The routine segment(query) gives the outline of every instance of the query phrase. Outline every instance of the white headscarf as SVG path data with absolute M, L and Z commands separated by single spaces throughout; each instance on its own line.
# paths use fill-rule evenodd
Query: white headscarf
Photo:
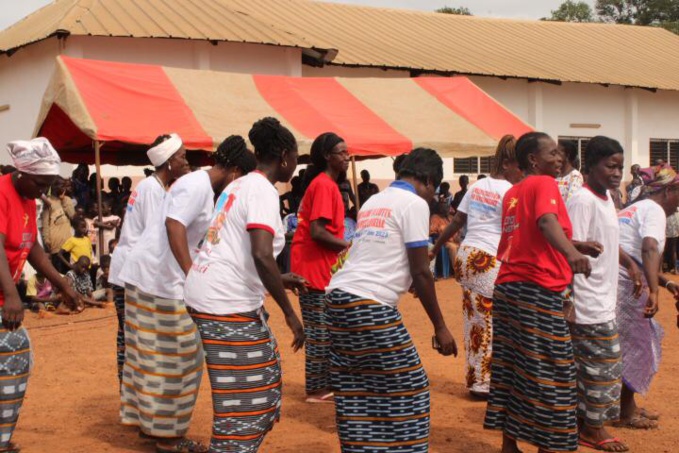
M 11 142 L 7 144 L 7 149 L 17 170 L 23 173 L 35 175 L 58 175 L 60 166 L 61 160 L 57 152 L 46 138 L 39 137 L 28 141 L 20 140 Z
M 168 139 L 147 151 L 147 155 L 149 159 L 154 167 L 159 167 L 162 165 L 184 145 L 181 139 L 176 133 L 172 133 Z

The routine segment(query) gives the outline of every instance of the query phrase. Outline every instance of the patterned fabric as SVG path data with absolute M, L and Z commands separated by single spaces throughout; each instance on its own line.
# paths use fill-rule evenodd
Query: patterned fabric
M 300 294 L 300 301 L 305 334 L 306 338 L 305 347 L 305 363 L 306 393 L 308 394 L 330 388 L 329 364 L 330 340 L 328 329 L 328 321 L 325 303 L 325 293 L 310 290 L 307 294 Z
M 118 323 L 118 328 L 116 341 L 117 349 L 117 366 L 119 383 L 122 383 L 122 376 L 125 359 L 125 292 L 124 288 L 115 285 L 111 285 L 114 293 L 114 302 Z
M 143 433 L 155 437 L 183 437 L 187 433 L 198 392 L 203 371 L 203 352 L 199 334 L 195 324 L 187 312 L 183 301 L 161 298 L 147 294 L 130 285 L 125 286 L 125 359 L 121 392 L 121 422 L 126 425 L 138 426 Z
M 493 352 L 491 374 L 491 386 L 484 428 L 502 430 L 509 438 L 527 442 L 549 451 L 577 451 L 578 439 L 576 413 L 577 404 L 576 373 L 570 333 L 563 314 L 563 304 L 568 295 L 550 291 L 531 283 L 512 283 L 499 284 L 495 291 L 493 310 Z
M 633 392 L 645 395 L 649 390 L 653 378 L 658 371 L 661 359 L 661 344 L 664 333 L 663 329 L 654 318 L 649 319 L 644 317 L 645 307 L 648 299 L 649 291 L 645 277 L 642 272 L 643 292 L 639 300 L 634 297 L 634 285 L 625 268 L 619 267 L 618 298 L 616 312 L 622 352 L 622 371 L 623 381 Z
M 577 374 L 578 404 L 578 418 L 584 420 L 586 424 L 592 427 L 603 427 L 605 421 L 617 421 L 620 416 L 620 406 L 622 366 L 621 351 L 616 321 L 606 323 L 591 325 L 569 323 L 572 338 Z
M 203 314 L 190 310 L 193 318 L 199 328 L 204 347 L 212 391 L 214 418 L 210 452 L 216 453 L 227 452 L 252 453 L 257 452 L 265 436 L 279 419 L 280 414 L 282 381 L 281 377 L 280 358 L 276 341 L 265 320 L 269 316 L 262 312 L 252 312 L 222 316 Z
M 462 246 L 455 261 L 456 274 L 463 289 L 463 314 L 464 342 L 466 357 L 466 385 L 469 390 L 481 393 L 488 393 L 490 386 L 490 375 L 492 351 L 492 309 L 493 305 L 492 296 L 494 282 L 499 270 L 499 262 L 491 255 L 474 247 Z
M 331 353 L 331 381 L 335 396 L 336 418 L 342 453 L 392 452 L 407 453 L 424 453 L 428 452 L 430 421 L 430 398 L 428 378 L 409 334 L 403 325 L 400 313 L 394 308 L 335 289 L 328 295 L 327 302 L 330 334 L 332 342 Z
M 12 332 L 0 327 L 0 448 L 8 448 L 17 422 L 25 394 L 32 363 L 32 357 L 30 341 L 27 331 L 22 327 Z
M 93 291 L 94 291 L 93 285 L 89 273 L 86 272 L 80 275 L 79 275 L 74 271 L 72 270 L 67 272 L 66 276 L 69 280 L 74 291 L 82 295 L 87 295 Z
M 666 232 L 666 238 L 674 238 L 679 237 L 679 212 L 677 212 L 667 217 Z

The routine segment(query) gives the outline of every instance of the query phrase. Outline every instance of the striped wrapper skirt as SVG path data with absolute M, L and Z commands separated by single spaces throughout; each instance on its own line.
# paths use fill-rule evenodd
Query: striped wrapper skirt
M 29 375 L 33 362 L 30 341 L 26 329 L 22 327 L 12 332 L 0 327 L 0 448 L 7 448 L 10 444 L 12 435 L 19 417 L 19 412 L 23 402 L 27 386 Z
M 145 293 L 128 284 L 125 289 L 125 359 L 121 392 L 121 422 L 126 425 L 138 426 L 143 433 L 154 437 L 169 438 L 185 436 L 188 430 L 200 385 L 203 369 L 203 351 L 198 331 L 182 300 L 165 299 Z
M 576 371 L 572 344 L 569 329 L 564 316 L 564 303 L 569 296 L 565 293 L 553 292 L 531 283 L 505 283 L 495 287 L 493 314 L 493 353 L 491 369 L 491 386 L 484 428 L 502 430 L 509 438 L 530 443 L 548 451 L 576 451 L 578 447 Z
M 430 423 L 430 404 L 429 381 L 411 338 L 404 326 L 399 312 L 394 308 L 335 289 L 327 296 L 327 303 L 331 344 L 331 383 L 335 396 L 336 416 L 342 453 L 380 452 L 423 453 L 428 452 Z
M 199 313 L 189 309 L 200 331 L 206 356 L 207 366 L 211 384 L 214 416 L 210 452 L 227 452 L 256 453 L 267 434 L 280 416 L 282 380 L 279 353 L 276 341 L 266 322 L 268 316 L 264 310 L 230 315 L 216 315 Z

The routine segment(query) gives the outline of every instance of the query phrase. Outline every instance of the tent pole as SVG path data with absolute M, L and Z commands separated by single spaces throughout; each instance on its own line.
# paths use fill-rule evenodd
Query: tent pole
M 99 224 L 103 222 L 103 214 L 102 216 L 103 209 L 101 183 L 102 181 L 101 172 L 101 147 L 103 143 L 99 141 L 95 141 L 94 144 L 95 153 L 96 189 L 97 200 L 98 220 Z M 97 258 L 98 262 L 102 254 L 101 252 L 104 246 L 103 241 L 104 233 L 102 228 L 98 228 L 98 237 Z
M 361 207 L 359 198 L 358 193 L 358 188 L 356 168 L 356 163 L 355 156 L 352 155 L 351 158 L 352 173 L 353 187 L 354 194 L 357 214 Z

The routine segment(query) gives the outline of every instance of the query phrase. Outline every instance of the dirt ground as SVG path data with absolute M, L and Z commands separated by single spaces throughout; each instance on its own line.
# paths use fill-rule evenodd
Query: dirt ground
M 115 359 L 116 318 L 113 309 L 92 309 L 79 316 L 41 319 L 29 312 L 26 323 L 32 339 L 35 356 L 35 368 L 29 382 L 28 391 L 14 439 L 27 452 L 73 453 L 128 452 L 153 452 L 153 445 L 138 438 L 136 430 L 118 424 L 119 403 Z M 432 384 L 431 452 L 448 453 L 499 452 L 500 434 L 482 430 L 485 404 L 468 398 L 463 382 L 463 354 L 456 358 L 444 358 L 431 349 L 431 327 L 419 302 L 407 296 L 400 306 L 407 328 L 413 336 Z M 284 374 L 284 392 L 282 420 L 268 436 L 260 451 L 264 453 L 339 453 L 335 427 L 333 405 L 309 405 L 304 403 L 304 362 L 302 353 L 293 354 L 289 346 L 291 337 L 274 302 L 268 301 L 272 327 L 281 345 Z M 676 311 L 670 297 L 664 292 L 658 319 L 666 329 L 661 370 L 644 405 L 662 413 L 661 430 L 645 432 L 615 430 L 630 446 L 633 453 L 679 453 L 679 387 L 672 384 L 679 375 L 679 331 L 676 326 Z M 449 326 L 462 350 L 460 287 L 452 279 L 437 282 L 438 294 Z M 189 436 L 209 442 L 212 414 L 208 379 L 204 378 Z M 535 447 L 523 446 L 525 452 L 535 452 Z

